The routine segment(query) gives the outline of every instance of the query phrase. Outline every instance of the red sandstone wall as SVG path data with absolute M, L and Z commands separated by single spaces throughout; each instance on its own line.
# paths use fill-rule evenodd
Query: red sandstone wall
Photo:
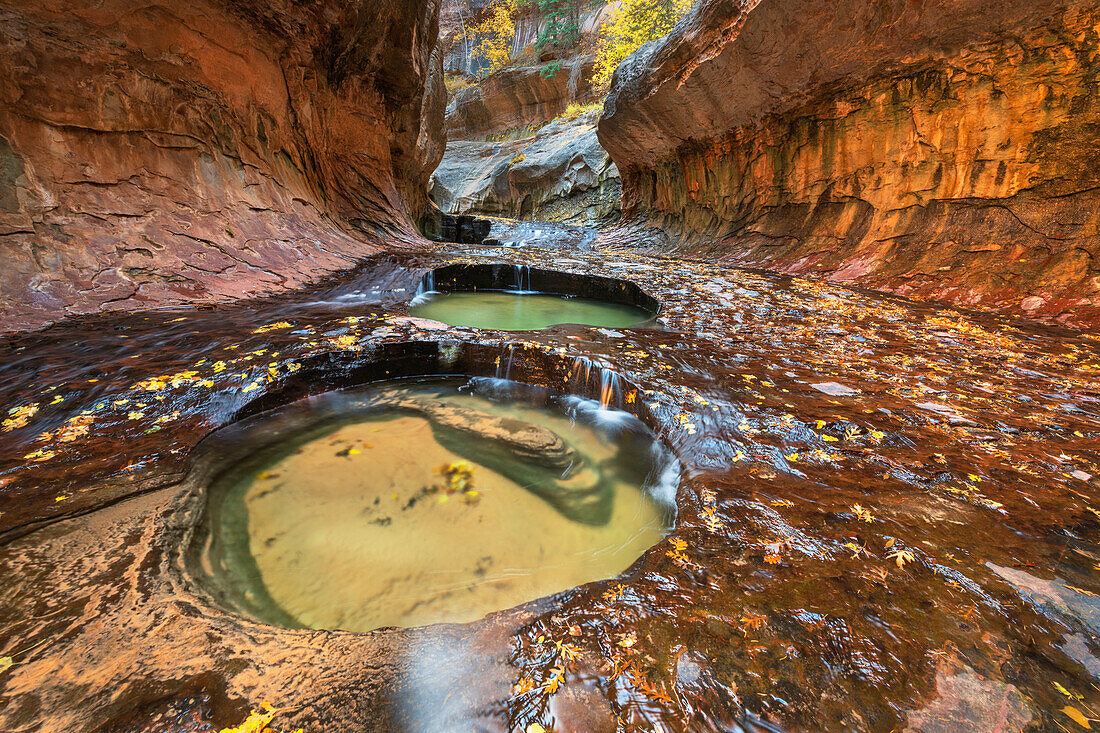
M 667 40 L 632 58 L 617 74 L 598 135 L 622 173 L 624 215 L 670 227 L 687 241 L 705 243 L 739 262 L 793 272 L 813 273 L 877 288 L 1084 326 L 1100 323 L 1100 101 L 1098 91 L 1100 8 L 1085 2 L 955 0 L 859 2 L 761 0 L 758 4 L 705 0 Z
M 412 238 L 410 219 L 426 208 L 426 180 L 442 155 L 442 89 L 428 80 L 441 72 L 441 57 L 431 55 L 437 34 L 438 2 L 383 0 L 191 0 L 187 2 L 115 0 L 42 1 L 0 0 L 0 257 L 0 330 L 36 326 L 69 313 L 238 297 L 296 285 L 353 264 L 357 258 L 381 245 L 384 230 Z
M 449 139 L 476 138 L 516 128 L 549 122 L 563 113 L 571 103 L 587 104 L 598 100 L 598 92 L 591 87 L 590 79 L 596 59 L 591 55 L 581 55 L 562 61 L 559 69 L 554 74 L 546 75 L 547 66 L 528 66 L 503 69 L 472 86 L 458 91 L 450 104 L 446 118 L 447 135 Z

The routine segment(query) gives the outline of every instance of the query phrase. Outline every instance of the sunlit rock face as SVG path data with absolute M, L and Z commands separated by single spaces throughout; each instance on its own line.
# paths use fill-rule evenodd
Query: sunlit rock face
M 1099 11 L 1087 2 L 927 2 L 837 3 L 813 0 L 751 4 L 704 0 L 668 38 L 645 46 L 617 71 L 598 135 L 622 174 L 624 215 L 664 225 L 691 241 L 713 240 L 736 261 L 795 272 L 812 272 L 905 294 L 942 299 L 1079 325 L 1100 323 L 1099 147 L 1095 144 L 1100 112 L 1096 90 Z
M 488 135 L 515 128 L 547 122 L 564 112 L 570 103 L 586 103 L 596 101 L 600 96 L 590 83 L 596 57 L 589 55 L 580 55 L 560 61 L 553 65 L 526 66 L 501 70 L 477 84 L 458 91 L 448 105 L 446 119 L 447 136 L 452 140 Z
M 35 326 L 70 313 L 252 295 L 299 284 L 352 265 L 357 257 L 376 248 L 380 230 L 412 237 L 411 222 L 426 209 L 425 181 L 443 153 L 442 114 L 441 54 L 432 54 L 437 35 L 438 0 L 282 0 L 272 3 L 252 0 L 24 2 L 1 0 L 0 5 L 0 248 L 5 266 L 0 276 L 0 321 L 5 329 Z

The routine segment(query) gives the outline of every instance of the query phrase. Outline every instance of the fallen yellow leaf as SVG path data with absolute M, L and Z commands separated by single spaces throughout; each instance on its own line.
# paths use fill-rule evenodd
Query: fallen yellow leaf
M 1062 712 L 1072 719 L 1076 723 L 1086 729 L 1091 729 L 1090 720 L 1074 707 L 1067 706 L 1062 709 Z
M 262 733 L 278 713 L 291 709 L 293 708 L 283 708 L 277 709 L 273 707 L 268 703 L 262 703 L 263 711 L 252 711 L 242 724 L 236 727 L 223 729 L 220 733 Z M 302 733 L 300 729 L 295 733 Z

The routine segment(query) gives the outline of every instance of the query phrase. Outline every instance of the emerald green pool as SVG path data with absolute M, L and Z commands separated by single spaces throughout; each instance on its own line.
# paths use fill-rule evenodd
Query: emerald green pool
M 512 331 L 538 330 L 561 324 L 576 324 L 612 328 L 635 326 L 651 319 L 654 314 L 634 306 L 574 297 L 514 291 L 477 291 L 473 292 L 431 292 L 420 295 L 409 307 L 410 315 L 439 321 L 450 325 Z

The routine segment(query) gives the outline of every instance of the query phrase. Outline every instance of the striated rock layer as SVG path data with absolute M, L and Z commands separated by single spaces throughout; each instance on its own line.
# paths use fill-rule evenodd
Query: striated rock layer
M 545 123 L 562 114 L 571 103 L 591 103 L 598 100 L 599 92 L 591 86 L 590 79 L 595 62 L 595 56 L 583 55 L 552 64 L 507 68 L 488 77 L 478 84 L 458 91 L 448 105 L 446 116 L 446 129 L 449 140 L 482 137 L 508 130 Z
M 3 329 L 37 326 L 68 313 L 241 297 L 296 285 L 350 265 L 379 246 L 381 232 L 412 238 L 411 220 L 427 211 L 426 181 L 443 152 L 442 113 L 441 55 L 432 53 L 437 33 L 439 0 L 358 0 L 342 4 L 326 0 L 195 0 L 188 2 L 113 0 L 29 3 L 0 0 L 0 253 L 6 266 L 0 276 L 0 320 Z
M 1086 2 L 885 1 L 874 4 L 812 0 L 749 3 L 703 0 L 668 38 L 645 46 L 617 71 L 598 135 L 622 174 L 624 216 L 667 226 L 687 241 L 711 243 L 737 261 L 792 272 L 813 272 L 904 294 L 1002 310 L 1077 325 L 1100 324 L 1100 205 L 1100 98 L 1097 94 L 1100 10 Z
M 430 196 L 443 211 L 573 223 L 610 223 L 617 219 L 619 212 L 620 184 L 617 169 L 596 139 L 595 123 L 598 112 L 592 111 L 573 118 L 564 118 L 542 127 L 533 137 L 505 142 L 451 141 L 445 156 L 431 179 Z

